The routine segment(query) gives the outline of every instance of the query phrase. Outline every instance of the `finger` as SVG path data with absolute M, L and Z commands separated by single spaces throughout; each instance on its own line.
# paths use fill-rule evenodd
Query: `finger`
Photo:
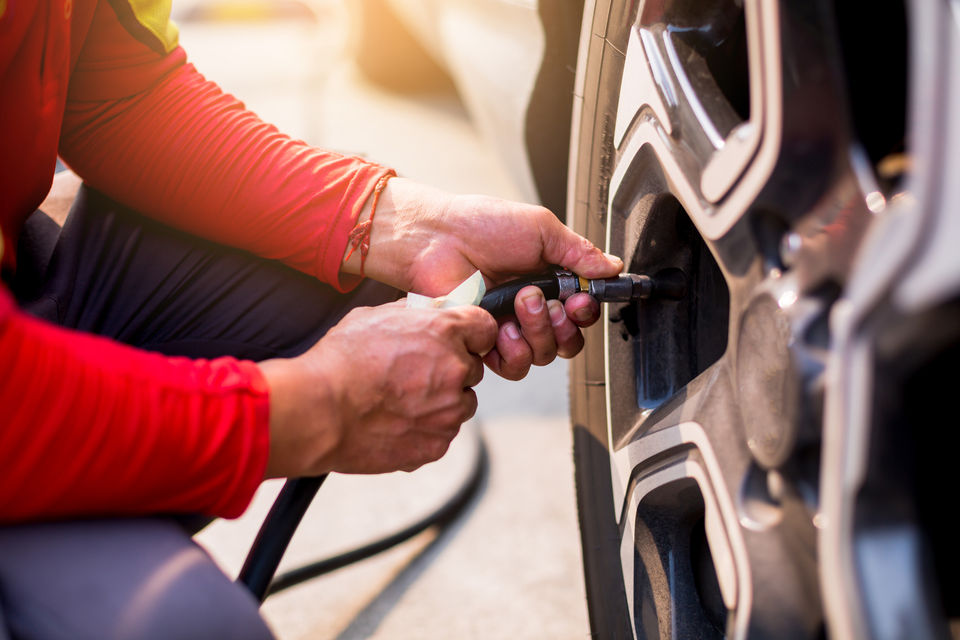
M 521 335 L 519 328 L 515 322 L 507 321 L 500 328 L 495 349 L 485 356 L 484 361 L 490 369 L 502 377 L 511 380 L 520 380 L 526 376 L 533 361 L 533 356 L 531 348 Z
M 547 304 L 557 346 L 557 354 L 564 358 L 571 358 L 579 352 L 583 345 L 583 338 L 579 329 L 566 315 L 563 304 L 556 300 L 549 300 Z
M 585 293 L 579 293 L 571 296 L 565 301 L 564 305 L 566 314 L 577 326 L 582 327 L 591 325 L 597 321 L 600 315 L 600 306 L 596 299 Z
M 476 393 L 473 389 L 465 388 L 458 393 L 455 399 L 448 404 L 431 412 L 419 420 L 417 426 L 417 432 L 421 434 L 428 434 L 439 437 L 446 437 L 452 440 L 457 434 L 462 424 L 475 415 L 478 405 Z
M 472 388 L 464 389 L 462 401 L 462 410 L 460 423 L 466 422 L 475 415 L 478 407 L 478 400 L 476 393 Z
M 539 366 L 547 364 L 555 358 L 557 351 L 557 346 L 548 311 L 546 301 L 541 290 L 534 286 L 528 286 L 519 291 L 515 300 L 515 313 L 521 328 L 521 334 L 531 348 L 533 356 L 532 363 Z
M 469 367 L 466 375 L 464 379 L 464 388 L 470 388 L 475 386 L 481 382 L 484 374 L 484 368 L 482 359 L 477 355 L 471 354 L 468 356 L 469 360 Z
M 440 459 L 448 450 L 453 438 L 445 433 L 441 435 L 436 435 L 432 434 L 423 434 L 418 437 L 412 437 L 404 444 L 407 452 L 405 461 L 397 466 L 400 471 L 412 472 L 424 465 Z
M 496 344 L 498 329 L 496 321 L 488 312 L 477 306 L 463 306 L 445 310 L 454 314 L 456 329 L 468 352 L 482 356 L 486 355 Z
M 547 263 L 560 265 L 584 277 L 591 278 L 613 277 L 623 270 L 623 263 L 620 258 L 604 253 L 589 241 L 571 230 L 552 215 L 545 219 L 540 228 L 543 245 L 543 257 Z
M 415 404 L 429 411 L 436 407 L 447 407 L 459 401 L 459 395 L 463 390 L 481 383 L 484 373 L 483 361 L 478 355 L 460 352 L 451 359 L 443 370 L 442 375 L 430 376 L 433 391 L 426 402 L 420 402 Z

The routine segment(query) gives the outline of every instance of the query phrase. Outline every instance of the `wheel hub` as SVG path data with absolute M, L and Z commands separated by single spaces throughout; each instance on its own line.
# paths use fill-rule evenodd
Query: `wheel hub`
M 798 429 L 798 407 L 801 401 L 800 385 L 791 354 L 791 345 L 794 341 L 789 319 L 776 299 L 765 293 L 753 301 L 745 312 L 739 333 L 737 367 L 738 391 L 747 445 L 759 464 L 767 468 L 777 468 L 785 462 L 793 449 Z

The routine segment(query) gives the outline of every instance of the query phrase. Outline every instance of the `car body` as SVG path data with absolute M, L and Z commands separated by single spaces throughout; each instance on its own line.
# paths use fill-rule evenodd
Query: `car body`
M 561 0 L 349 0 L 355 56 L 363 69 L 376 80 L 398 89 L 419 85 L 430 71 L 417 44 L 449 75 L 474 122 L 496 150 L 525 200 L 541 202 L 562 218 L 565 209 L 567 160 L 571 103 L 582 10 L 580 3 Z

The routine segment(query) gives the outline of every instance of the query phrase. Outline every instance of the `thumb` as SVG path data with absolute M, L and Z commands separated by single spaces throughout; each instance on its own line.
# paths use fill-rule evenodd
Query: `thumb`
M 615 276 L 623 270 L 623 261 L 618 257 L 604 253 L 590 241 L 576 233 L 551 216 L 553 221 L 541 227 L 544 260 L 551 264 L 557 264 L 587 278 L 602 278 Z

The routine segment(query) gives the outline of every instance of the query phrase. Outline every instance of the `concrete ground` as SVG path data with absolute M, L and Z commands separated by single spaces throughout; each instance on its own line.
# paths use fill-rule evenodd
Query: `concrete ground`
M 386 553 L 271 597 L 262 609 L 280 640 L 379 638 L 404 639 L 457 638 L 573 639 L 588 636 L 574 499 L 565 361 L 535 370 L 523 383 L 509 383 L 489 374 L 478 389 L 480 408 L 445 458 L 414 473 L 367 477 L 332 476 L 321 490 L 291 546 L 280 570 L 342 550 L 395 529 L 443 501 L 469 471 L 481 432 L 487 440 L 491 456 L 490 474 L 465 516 L 441 537 L 430 531 Z M 517 198 L 518 192 L 451 92 L 402 96 L 372 86 L 359 77 L 344 54 L 345 30 L 342 7 L 334 0 L 314 0 L 317 21 L 191 19 L 191 9 L 209 2 L 196 0 L 179 4 L 182 43 L 200 70 L 242 99 L 262 117 L 295 136 L 324 147 L 372 158 L 396 168 L 401 174 L 458 192 L 478 192 Z M 247 515 L 235 521 L 215 522 L 198 538 L 230 575 L 234 576 L 280 483 L 270 482 L 263 485 Z

